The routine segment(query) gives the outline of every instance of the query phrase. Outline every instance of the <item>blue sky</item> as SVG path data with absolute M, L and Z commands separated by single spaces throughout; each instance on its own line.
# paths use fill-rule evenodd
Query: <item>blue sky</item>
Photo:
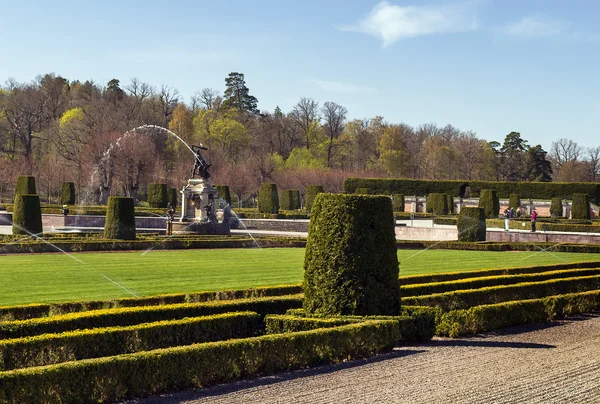
M 0 6 L 0 82 L 12 77 L 20 81 L 29 81 L 39 74 L 53 72 L 69 79 L 91 80 L 104 84 L 114 77 L 126 84 L 133 76 L 156 86 L 164 84 L 177 88 L 186 101 L 195 91 L 208 87 L 224 91 L 224 78 L 232 71 L 244 72 L 250 92 L 259 99 L 259 109 L 272 111 L 277 104 L 286 112 L 303 96 L 323 102 L 331 100 L 347 107 L 350 119 L 381 115 L 391 122 L 451 124 L 461 129 L 475 131 L 481 139 L 502 141 L 507 133 L 518 130 L 532 145 L 540 143 L 548 151 L 553 140 L 570 137 L 584 147 L 600 146 L 600 30 L 597 20 L 600 10 L 600 1 L 517 1 L 509 0 L 425 1 L 307 0 L 299 2 L 265 0 L 193 1 L 106 1 L 89 2 L 60 0 L 50 1 L 1 1 Z

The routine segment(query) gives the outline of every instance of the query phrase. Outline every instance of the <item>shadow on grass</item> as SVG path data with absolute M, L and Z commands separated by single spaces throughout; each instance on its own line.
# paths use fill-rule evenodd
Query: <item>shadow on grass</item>
M 242 390 L 275 384 L 276 383 L 288 381 L 314 376 L 332 373 L 341 370 L 348 369 L 392 359 L 404 357 L 425 352 L 425 350 L 409 349 L 396 349 L 391 352 L 364 359 L 360 359 L 331 365 L 326 365 L 312 368 L 280 373 L 273 375 L 239 381 L 203 389 L 198 389 L 185 391 L 142 399 L 136 399 L 125 402 L 131 404 L 170 404 L 179 403 L 183 401 L 204 399 L 237 392 Z

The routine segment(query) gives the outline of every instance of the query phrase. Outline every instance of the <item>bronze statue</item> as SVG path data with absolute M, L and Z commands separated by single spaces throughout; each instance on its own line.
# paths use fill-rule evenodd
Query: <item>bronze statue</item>
M 209 149 L 201 144 L 197 146 L 195 145 L 191 146 L 192 150 L 195 154 L 195 163 L 192 172 L 192 178 L 195 178 L 196 174 L 204 179 L 210 179 L 210 174 L 207 169 L 212 165 L 207 163 L 204 159 L 201 154 L 201 150 L 207 150 Z

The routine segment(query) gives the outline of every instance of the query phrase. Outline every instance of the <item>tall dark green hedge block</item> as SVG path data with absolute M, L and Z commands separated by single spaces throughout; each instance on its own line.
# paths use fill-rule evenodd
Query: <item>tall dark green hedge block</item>
M 108 200 L 107 209 L 107 213 L 104 232 L 104 237 L 108 239 L 113 239 L 134 240 L 136 237 L 136 230 L 134 212 L 134 205 L 133 198 L 117 196 L 110 196 Z
M 371 196 L 321 193 L 316 197 L 312 209 L 305 255 L 303 288 L 304 292 L 304 308 L 306 312 L 325 315 L 399 315 L 400 299 L 398 281 L 399 272 L 394 227 L 394 219 L 391 199 L 386 196 Z
M 475 207 L 463 207 L 460 212 L 457 223 L 458 237 L 458 241 L 466 241 L 470 242 L 475 241 L 485 241 L 486 237 L 486 230 L 485 213 L 483 208 Z
M 27 194 L 29 195 L 33 195 L 37 194 L 35 176 L 18 176 L 15 188 L 15 195 L 23 195 Z
M 551 202 L 550 213 L 551 217 L 555 218 L 559 218 L 563 217 L 563 208 L 562 199 L 560 198 L 552 198 Z
M 498 218 L 500 209 L 499 204 L 499 199 L 495 190 L 488 189 L 484 189 L 480 191 L 479 203 L 479 207 L 484 209 L 484 213 L 486 218 Z
M 40 201 L 38 195 L 28 194 L 17 194 L 15 197 L 13 212 L 13 226 L 12 231 L 14 235 L 27 235 L 25 234 L 41 236 L 43 230 Z
M 396 212 L 404 212 L 405 210 L 405 196 L 402 194 L 397 194 L 393 195 L 393 210 Z
M 231 205 L 231 196 L 230 189 L 228 185 L 216 185 L 215 187 L 217 191 L 217 194 L 218 198 L 223 200 L 229 205 Z
M 589 199 L 588 195 L 584 194 L 573 194 L 573 200 L 571 217 L 572 219 L 589 220 L 590 218 L 590 210 Z
M 176 207 L 177 205 L 178 207 L 178 193 L 176 188 L 169 188 L 168 195 L 168 203 L 171 204 Z
M 293 190 L 293 203 L 294 209 L 300 209 L 302 208 L 301 204 L 301 200 L 300 191 L 298 190 Z
M 319 185 L 308 185 L 306 188 L 306 201 L 305 205 L 307 212 L 310 212 L 312 207 L 313 202 L 317 194 L 325 192 L 323 186 Z
M 279 199 L 280 205 L 280 209 L 285 210 L 294 210 L 294 206 L 293 191 L 291 190 L 282 190 L 280 193 Z
M 454 214 L 454 198 L 452 195 L 446 194 L 447 205 L 449 214 Z
M 509 202 L 508 206 L 509 208 L 513 208 L 515 211 L 520 207 L 521 203 L 519 195 L 514 193 L 509 195 Z
M 355 194 L 366 195 L 370 194 L 370 189 L 368 188 L 356 188 L 355 193 Z
M 166 208 L 168 204 L 168 197 L 167 184 L 159 183 L 150 183 L 148 186 L 148 202 L 150 207 L 155 208 Z
M 61 186 L 60 193 L 60 203 L 63 205 L 70 205 L 75 204 L 76 199 L 75 190 L 75 184 L 72 182 L 63 182 Z
M 277 188 L 276 184 L 272 183 L 262 183 L 259 190 L 258 199 L 258 209 L 260 213 L 278 213 L 279 209 L 279 200 Z
M 427 212 L 436 215 L 448 215 L 448 210 L 446 194 L 440 193 L 433 193 L 428 195 L 427 202 Z

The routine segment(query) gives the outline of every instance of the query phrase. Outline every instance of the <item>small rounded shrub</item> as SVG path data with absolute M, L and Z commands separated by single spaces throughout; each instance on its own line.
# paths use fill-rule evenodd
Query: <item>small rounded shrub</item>
M 36 187 L 35 176 L 18 176 L 15 188 L 15 195 L 33 195 L 37 194 Z
M 306 201 L 305 205 L 307 212 L 310 212 L 312 207 L 313 201 L 317 194 L 325 192 L 323 186 L 319 185 L 308 185 L 306 188 Z
M 104 237 L 108 239 L 113 239 L 134 240 L 136 237 L 136 232 L 134 212 L 134 202 L 132 197 L 110 196 L 108 199 L 106 219 L 104 233 Z
M 292 190 L 282 190 L 280 193 L 279 199 L 280 205 L 280 209 L 287 210 L 293 210 L 295 209 L 294 205 L 293 192 Z
M 13 212 L 13 226 L 12 231 L 14 235 L 21 235 L 30 234 L 41 236 L 43 229 L 40 202 L 38 195 L 26 194 L 17 194 L 15 197 Z
M 279 200 L 277 188 L 276 184 L 272 183 L 262 183 L 259 190 L 258 199 L 258 211 L 261 213 L 278 213 L 279 209 Z
M 512 208 L 516 211 L 521 205 L 521 203 L 520 198 L 518 194 L 511 193 L 509 197 L 509 202 L 508 207 L 511 208 Z
M 499 204 L 499 199 L 495 190 L 487 189 L 482 189 L 480 193 L 479 202 L 479 207 L 484 209 L 484 213 L 486 218 L 498 218 L 500 209 Z
M 405 210 L 405 198 L 404 194 L 397 194 L 393 195 L 393 210 L 396 212 L 404 212 Z
M 562 199 L 560 198 L 552 198 L 551 203 L 550 211 L 551 217 L 555 218 L 559 218 L 563 217 L 563 208 Z
M 75 184 L 72 182 L 63 182 L 61 186 L 60 193 L 60 204 L 65 205 L 70 205 L 75 204 L 76 199 L 75 190 Z
M 398 315 L 400 307 L 398 280 L 399 275 L 393 212 L 391 199 L 386 196 L 368 196 L 349 194 L 328 194 L 322 193 L 315 198 L 310 221 L 304 266 L 304 309 L 309 313 L 328 315 Z
M 458 241 L 466 241 L 470 242 L 475 241 L 485 241 L 486 237 L 486 226 L 484 209 L 479 207 L 463 207 L 460 212 L 457 223 L 458 237 Z
M 148 186 L 148 202 L 150 207 L 155 208 L 166 208 L 168 204 L 168 197 L 167 184 L 159 183 L 150 183 Z
M 586 194 L 573 194 L 573 198 L 571 218 L 573 219 L 586 220 L 590 220 L 590 211 L 589 196 Z
M 230 189 L 228 185 L 216 185 L 215 187 L 217 190 L 217 194 L 218 198 L 224 200 L 227 204 L 231 205 L 231 196 Z
M 430 193 L 427 199 L 427 213 L 432 213 L 435 215 L 447 215 L 448 213 L 447 199 L 447 195 L 443 193 Z

